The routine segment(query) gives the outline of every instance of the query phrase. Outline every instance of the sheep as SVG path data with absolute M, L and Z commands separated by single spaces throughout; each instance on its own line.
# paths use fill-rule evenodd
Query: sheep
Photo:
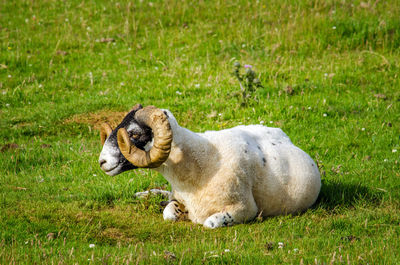
M 267 217 L 301 212 L 313 205 L 319 195 L 321 184 L 320 174 L 317 165 L 308 154 L 293 144 L 289 138 L 281 129 L 257 125 L 240 126 L 218 131 L 207 131 L 203 133 L 195 133 L 178 125 L 177 121 L 169 110 L 162 110 L 152 106 L 143 107 L 139 104 L 134 107 L 114 130 L 107 124 L 102 124 L 101 137 L 103 147 L 99 159 L 100 167 L 106 174 L 113 176 L 134 168 L 151 168 L 161 173 L 171 185 L 172 197 L 163 212 L 163 219 L 173 221 L 188 219 L 209 228 L 228 226 L 253 220 L 257 216 Z

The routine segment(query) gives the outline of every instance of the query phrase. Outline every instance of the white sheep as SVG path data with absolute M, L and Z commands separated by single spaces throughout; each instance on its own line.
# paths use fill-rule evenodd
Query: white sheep
M 163 211 L 164 220 L 177 220 L 188 219 L 209 228 L 227 226 L 252 220 L 258 215 L 271 216 L 300 212 L 310 207 L 317 199 L 321 185 L 320 174 L 316 164 L 306 153 L 294 145 L 282 130 L 259 125 L 239 126 L 225 130 L 196 133 L 179 126 L 171 112 L 150 106 L 144 108 L 137 104 L 114 131 L 107 125 L 103 125 L 101 135 L 104 146 L 99 159 L 101 167 L 108 175 L 116 175 L 124 171 L 140 167 L 152 168 L 162 174 L 171 185 L 173 198 Z

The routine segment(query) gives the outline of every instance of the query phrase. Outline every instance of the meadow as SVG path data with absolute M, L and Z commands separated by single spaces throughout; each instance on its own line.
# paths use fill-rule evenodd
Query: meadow
M 319 0 L 223 1 L 145 1 L 90 0 L 86 1 L 26 0 L 4 1 L 0 2 L 0 264 L 339 264 L 398 264 L 400 260 L 400 19 L 400 4 L 399 0 L 377 1 Z M 97 162 L 101 147 L 98 128 L 104 120 L 116 125 L 135 103 L 170 109 L 181 125 L 193 131 L 217 130 L 243 124 L 262 124 L 283 129 L 295 144 L 310 154 L 318 164 L 322 178 L 322 189 L 318 200 L 312 208 L 301 214 L 261 219 L 228 228 L 209 230 L 190 222 L 171 223 L 163 221 L 159 204 L 164 198 L 135 199 L 135 192 L 156 188 L 170 188 L 165 179 L 153 171 L 141 169 L 110 177 L 102 172 Z M 251 65 L 264 87 L 257 88 L 245 105 L 241 100 L 239 83 L 232 74 L 234 62 Z

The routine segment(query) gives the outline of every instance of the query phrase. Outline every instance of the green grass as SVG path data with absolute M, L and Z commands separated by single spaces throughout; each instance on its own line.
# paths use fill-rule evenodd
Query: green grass
M 258 1 L 108 1 L 18 1 L 0 1 L 0 264 L 71 264 L 174 263 L 263 264 L 296 263 L 399 264 L 400 234 L 400 26 L 398 1 Z M 189 222 L 169 223 L 163 221 L 159 206 L 160 198 L 139 201 L 132 196 L 135 192 L 168 185 L 162 176 L 147 170 L 136 170 L 111 178 L 101 172 L 97 160 L 101 148 L 98 134 L 91 121 L 81 122 L 75 117 L 86 117 L 102 111 L 128 111 L 136 102 L 170 109 L 182 125 L 194 131 L 228 128 L 236 125 L 261 123 L 281 128 L 290 136 L 293 142 L 311 155 L 319 164 L 323 183 L 320 197 L 313 208 L 300 215 L 275 217 L 223 229 L 209 230 Z M 264 87 L 254 93 L 258 99 L 243 107 L 234 95 L 240 87 L 231 73 L 234 61 L 253 65 Z

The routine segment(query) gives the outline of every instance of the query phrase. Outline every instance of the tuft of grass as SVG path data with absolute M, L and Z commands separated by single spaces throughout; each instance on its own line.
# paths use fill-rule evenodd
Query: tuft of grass
M 180 263 L 184 264 L 217 263 L 275 264 L 284 263 L 346 263 L 399 264 L 399 250 L 400 152 L 399 14 L 400 6 L 396 1 L 258 1 L 130 1 L 0 1 L 0 205 L 0 264 L 101 263 L 129 264 Z M 298 146 L 310 154 L 320 166 L 323 186 L 318 200 L 312 209 L 298 215 L 280 216 L 211 231 L 189 222 L 169 223 L 162 220 L 159 197 L 142 200 L 134 199 L 135 192 L 158 187 L 169 188 L 163 177 L 149 170 L 137 170 L 108 178 L 98 167 L 97 158 L 101 149 L 97 129 L 100 122 L 107 120 L 115 124 L 136 103 L 171 109 L 181 125 L 194 131 L 217 130 L 243 124 L 260 124 L 282 128 Z M 250 93 L 249 104 L 242 104 L 241 97 L 231 97 L 238 89 L 237 79 L 231 73 L 234 61 L 251 64 L 263 86 Z

